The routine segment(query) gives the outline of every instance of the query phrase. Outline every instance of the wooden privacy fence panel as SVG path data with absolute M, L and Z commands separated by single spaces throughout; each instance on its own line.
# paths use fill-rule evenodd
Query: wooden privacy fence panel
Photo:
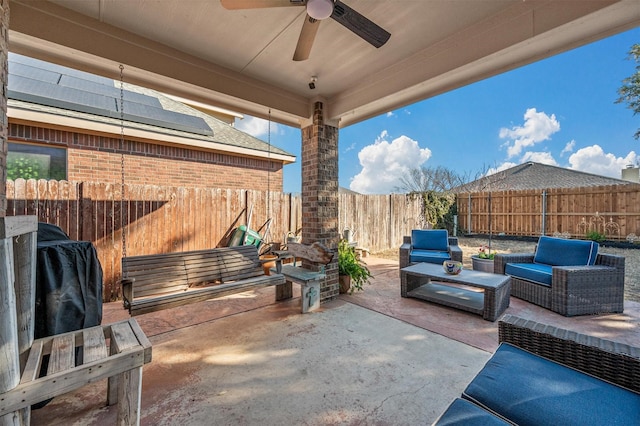
M 398 248 L 402 243 L 402 237 L 409 234 L 412 229 L 420 227 L 421 201 L 419 197 L 412 198 L 406 195 L 393 194 L 386 195 L 339 194 L 339 209 L 338 230 L 341 235 L 343 230 L 347 228 L 355 232 L 354 240 L 358 242 L 358 246 L 365 247 L 373 252 L 385 250 L 391 248 Z
M 606 236 L 607 239 L 616 240 L 632 239 L 634 235 L 640 237 L 640 184 L 574 188 L 558 188 L 543 190 L 504 191 L 458 194 L 457 203 L 459 228 L 469 233 L 487 234 L 489 230 L 489 216 L 491 219 L 491 229 L 494 235 L 501 234 L 516 236 L 561 235 L 574 238 L 584 238 L 588 232 L 594 231 Z M 489 215 L 489 204 L 491 208 L 491 215 Z
M 251 215 L 251 228 L 256 230 L 266 223 L 268 218 L 272 219 L 266 242 L 284 242 L 288 233 L 293 232 L 302 235 L 302 208 L 301 197 L 275 192 L 201 188 L 169 187 L 125 184 L 123 203 L 120 184 L 34 180 L 7 181 L 8 216 L 35 215 L 39 221 L 59 225 L 73 240 L 90 241 L 95 245 L 103 270 L 104 282 L 103 298 L 106 302 L 122 297 L 117 284 L 122 277 L 121 260 L 123 255 L 122 224 L 124 224 L 126 256 L 177 252 L 204 249 L 225 245 L 231 232 L 240 225 L 246 225 Z M 337 239 L 347 227 L 353 230 L 359 246 L 375 251 L 399 247 L 403 236 L 409 234 L 411 229 L 420 227 L 421 200 L 401 195 L 377 195 L 339 194 L 339 217 L 336 232 Z
M 122 275 L 120 262 L 123 255 L 122 222 L 124 226 L 127 256 L 196 250 L 215 247 L 226 244 L 231 232 L 238 226 L 246 225 L 251 215 L 251 228 L 256 230 L 271 217 L 270 233 L 267 237 L 266 242 L 282 241 L 288 230 L 301 229 L 301 202 L 288 194 L 272 192 L 203 188 L 163 187 L 148 185 L 125 185 L 125 201 L 121 203 L 121 185 L 106 183 L 79 183 L 63 181 L 25 180 L 7 181 L 8 216 L 25 215 L 36 215 L 39 221 L 59 225 L 73 240 L 90 241 L 95 245 L 103 270 L 104 282 L 103 298 L 106 302 L 121 297 L 117 284 Z
M 301 234 L 301 197 L 274 192 L 200 188 L 166 187 L 147 185 L 125 185 L 125 203 L 121 203 L 120 184 L 33 180 L 7 181 L 8 216 L 35 215 L 41 221 L 58 225 L 74 240 L 91 241 L 96 247 L 104 275 L 104 299 L 108 301 L 121 297 L 117 283 L 121 277 L 120 261 L 123 254 L 121 222 L 125 224 L 126 255 L 139 255 L 203 249 L 224 245 L 232 230 L 247 223 L 251 211 L 251 229 L 257 229 L 272 217 L 272 224 L 266 242 L 284 242 L 289 231 Z M 529 236 L 562 234 L 581 239 L 590 231 L 596 231 L 611 239 L 625 240 L 631 233 L 640 236 L 640 185 L 624 185 L 582 188 L 517 191 L 497 191 L 491 193 L 491 227 L 494 234 Z M 403 195 L 379 195 L 339 194 L 337 238 L 346 227 L 354 231 L 357 244 L 373 252 L 399 247 L 403 236 L 409 234 L 412 229 L 421 227 L 421 200 Z M 489 233 L 489 193 L 458 194 L 458 227 L 466 232 Z

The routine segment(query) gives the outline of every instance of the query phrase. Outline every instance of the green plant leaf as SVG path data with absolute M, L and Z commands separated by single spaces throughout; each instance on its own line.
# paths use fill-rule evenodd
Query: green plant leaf
M 368 283 L 370 277 L 372 277 L 371 273 L 365 263 L 361 261 L 355 250 L 355 247 L 350 246 L 347 240 L 343 239 L 339 241 L 338 250 L 338 270 L 340 275 L 349 275 L 351 278 L 351 286 L 350 293 L 352 293 L 356 290 L 359 291 L 363 290 L 364 284 Z

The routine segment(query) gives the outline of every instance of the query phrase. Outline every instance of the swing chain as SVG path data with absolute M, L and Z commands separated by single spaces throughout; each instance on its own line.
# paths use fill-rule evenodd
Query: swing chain
M 122 240 L 122 257 L 124 260 L 127 256 L 126 249 L 125 205 L 125 198 L 124 194 L 125 190 L 125 176 L 124 133 L 124 67 L 121 63 L 119 67 L 120 71 L 120 131 L 121 171 L 121 194 L 120 205 L 121 209 L 120 220 L 120 225 Z M 126 269 L 122 271 L 124 279 L 128 278 L 128 272 Z

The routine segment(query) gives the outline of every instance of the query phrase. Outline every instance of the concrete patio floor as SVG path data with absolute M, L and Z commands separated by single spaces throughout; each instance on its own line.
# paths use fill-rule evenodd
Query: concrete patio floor
M 313 313 L 301 315 L 299 293 L 293 300 L 275 303 L 273 287 L 135 317 L 153 344 L 153 361 L 144 367 L 142 396 L 141 425 L 403 425 L 430 424 L 465 387 L 498 345 L 497 322 L 487 322 L 480 316 L 418 300 L 401 298 L 397 263 L 369 256 L 366 260 L 375 277 L 362 293 L 341 296 Z M 625 302 L 625 313 L 567 318 L 512 297 L 507 313 L 640 347 L 640 303 Z M 104 407 L 106 382 L 99 382 L 55 399 L 45 407 L 32 412 L 32 425 L 90 425 L 115 424 L 115 407 Z M 108 323 L 129 317 L 119 303 L 109 303 L 104 306 L 103 322 Z

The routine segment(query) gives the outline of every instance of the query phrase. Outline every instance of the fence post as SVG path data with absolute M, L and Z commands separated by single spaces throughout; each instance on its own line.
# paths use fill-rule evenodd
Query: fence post
M 545 189 L 542 193 L 542 220 L 541 227 L 542 227 L 541 231 L 541 235 L 546 235 L 546 217 L 547 207 L 546 209 L 547 201 L 547 193 Z
M 471 193 L 469 193 L 468 196 L 468 233 L 471 234 L 472 232 L 472 221 L 471 223 L 472 217 L 472 206 Z
M 458 215 L 454 215 L 453 218 L 453 236 L 456 237 L 457 237 L 458 218 Z

